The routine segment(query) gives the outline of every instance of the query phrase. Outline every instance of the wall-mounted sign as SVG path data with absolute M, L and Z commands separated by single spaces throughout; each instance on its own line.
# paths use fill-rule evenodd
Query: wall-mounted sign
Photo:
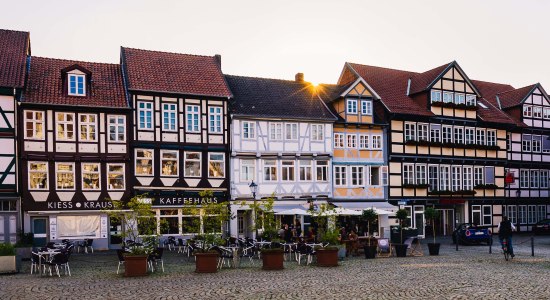
M 114 206 L 111 200 L 98 200 L 96 201 L 57 201 L 35 202 L 27 201 L 24 205 L 24 210 L 41 211 L 54 211 L 77 210 L 100 210 L 114 208 Z
M 148 198 L 152 199 L 152 204 L 154 207 L 163 206 L 199 206 L 206 205 L 212 203 L 217 203 L 226 202 L 227 198 L 224 192 L 218 192 L 214 193 L 212 197 L 202 197 L 196 192 L 184 192 L 184 193 L 173 195 L 168 194 L 164 195 L 162 193 L 159 195 L 147 195 Z
M 100 223 L 100 237 L 103 238 L 107 238 L 108 226 L 108 221 L 107 216 L 101 216 Z
M 57 238 L 57 218 L 54 216 L 49 218 L 50 235 L 50 239 L 52 240 L 56 240 Z

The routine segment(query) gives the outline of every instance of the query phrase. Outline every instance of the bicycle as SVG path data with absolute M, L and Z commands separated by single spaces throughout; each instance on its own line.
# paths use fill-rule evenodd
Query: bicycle
M 510 254 L 508 250 L 508 240 L 509 239 L 506 238 L 502 239 L 502 248 L 505 259 L 507 261 L 509 260 Z

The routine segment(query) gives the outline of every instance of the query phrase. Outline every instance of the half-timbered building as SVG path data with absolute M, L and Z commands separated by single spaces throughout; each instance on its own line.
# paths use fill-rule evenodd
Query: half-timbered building
M 488 98 L 495 106 L 500 108 L 516 121 L 516 125 L 508 132 L 507 143 L 508 161 L 506 199 L 502 204 L 502 210 L 517 227 L 521 231 L 530 231 L 533 224 L 548 217 L 549 203 L 550 141 L 550 97 L 539 83 L 516 89 L 511 86 L 492 83 L 483 83 L 478 85 L 481 91 L 492 96 Z
M 228 100 L 232 96 L 221 71 L 221 57 L 191 55 L 126 48 L 122 48 L 121 60 L 132 109 L 132 141 L 130 154 L 132 158 L 131 171 L 131 186 L 135 194 L 146 195 L 147 199 L 151 199 L 158 221 L 165 221 L 166 226 L 159 227 L 159 234 L 168 235 L 195 234 L 196 226 L 187 226 L 199 216 L 191 214 L 190 207 L 200 207 L 205 203 L 211 201 L 223 202 L 228 200 L 229 147 Z M 214 198 L 201 198 L 198 193 L 207 189 L 214 193 Z
M 18 166 L 16 137 L 18 133 L 16 123 L 17 101 L 24 86 L 27 57 L 30 53 L 30 46 L 29 33 L 25 32 L 5 30 L 0 30 L 0 147 L 1 151 L 0 156 L 0 242 L 15 242 L 17 238 L 17 232 L 20 228 L 19 210 L 20 204 L 18 190 Z
M 250 208 L 242 203 L 254 201 L 249 185 L 253 182 L 258 185 L 257 199 L 275 197 L 274 211 L 278 212 L 294 208 L 308 209 L 310 205 L 319 202 L 326 202 L 332 195 L 330 171 L 332 151 L 332 124 L 336 119 L 317 95 L 316 89 L 311 83 L 303 81 L 303 73 L 297 73 L 295 81 L 237 76 L 225 76 L 234 97 L 231 107 L 231 185 L 232 213 L 237 216 L 232 222 L 231 231 L 234 236 L 253 236 L 251 214 L 245 213 Z M 292 222 L 293 215 L 285 217 L 284 223 Z M 308 220 L 301 220 L 302 226 L 307 226 Z
M 433 206 L 441 212 L 438 225 L 440 233 L 450 234 L 457 222 L 471 222 L 490 227 L 496 227 L 502 215 L 501 205 L 505 198 L 504 186 L 506 159 L 506 132 L 515 122 L 490 102 L 484 99 L 475 82 L 470 79 L 455 61 L 422 73 L 418 73 L 350 63 L 346 63 L 338 84 L 345 84 L 362 78 L 382 100 L 373 108 L 389 125 L 389 137 L 387 143 L 389 154 L 389 201 L 395 204 L 400 203 L 409 211 L 409 226 L 418 229 L 420 235 L 424 234 L 425 220 L 423 212 L 426 206 Z
M 36 244 L 65 239 L 94 239 L 94 248 L 107 249 L 110 242 L 116 244 L 119 240 L 110 240 L 108 216 L 102 210 L 113 207 L 112 201 L 121 201 L 129 196 L 127 183 L 129 158 L 128 154 L 129 132 L 127 125 L 131 117 L 125 93 L 120 65 L 115 64 L 95 63 L 36 57 L 30 57 L 29 62 L 28 79 L 21 98 L 18 114 L 19 137 L 22 204 L 25 226 L 34 233 Z M 116 224 L 112 224 L 114 233 L 116 233 Z

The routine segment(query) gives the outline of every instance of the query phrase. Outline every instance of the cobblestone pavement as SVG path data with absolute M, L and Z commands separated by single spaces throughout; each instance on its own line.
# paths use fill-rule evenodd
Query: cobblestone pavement
M 284 271 L 262 271 L 260 262 L 253 266 L 246 262 L 238 269 L 224 269 L 214 274 L 194 274 L 194 262 L 175 252 L 168 252 L 165 256 L 165 273 L 154 273 L 149 276 L 140 278 L 127 278 L 116 274 L 117 259 L 115 253 L 111 251 L 92 254 L 75 254 L 70 261 L 72 276 L 52 277 L 29 274 L 30 262 L 23 262 L 22 274 L 0 276 L 0 299 L 200 299 L 423 299 L 550 299 L 550 286 L 547 281 L 550 270 L 550 237 L 536 237 L 535 257 L 531 257 L 529 236 L 516 236 L 515 241 L 516 258 L 507 262 L 496 247 L 491 255 L 487 246 L 460 246 L 458 252 L 448 239 L 443 241 L 440 256 L 378 258 L 373 260 L 356 257 L 343 261 L 337 268 L 324 268 L 313 266 L 299 266 L 294 262 L 286 262 Z M 423 245 L 423 250 L 427 255 L 427 246 Z

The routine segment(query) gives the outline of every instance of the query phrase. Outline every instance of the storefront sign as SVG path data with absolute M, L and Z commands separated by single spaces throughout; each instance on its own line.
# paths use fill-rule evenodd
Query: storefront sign
M 53 216 L 49 218 L 50 236 L 50 240 L 56 240 L 57 238 L 57 218 L 54 216 Z
M 28 203 L 24 206 L 26 210 L 44 211 L 54 211 L 77 210 L 101 210 L 114 208 L 113 203 L 109 200 L 98 200 L 96 201 L 54 201 L 40 202 Z
M 149 196 L 147 197 L 152 199 L 152 206 L 200 206 L 215 203 L 219 203 L 227 201 L 225 193 L 221 192 L 220 193 L 216 193 L 211 197 L 202 197 L 197 194 L 199 193 L 185 193 L 182 195 L 157 195 L 153 197 Z
M 465 202 L 465 200 L 461 199 L 441 199 L 439 203 L 442 204 L 450 205 L 459 204 L 464 204 Z

